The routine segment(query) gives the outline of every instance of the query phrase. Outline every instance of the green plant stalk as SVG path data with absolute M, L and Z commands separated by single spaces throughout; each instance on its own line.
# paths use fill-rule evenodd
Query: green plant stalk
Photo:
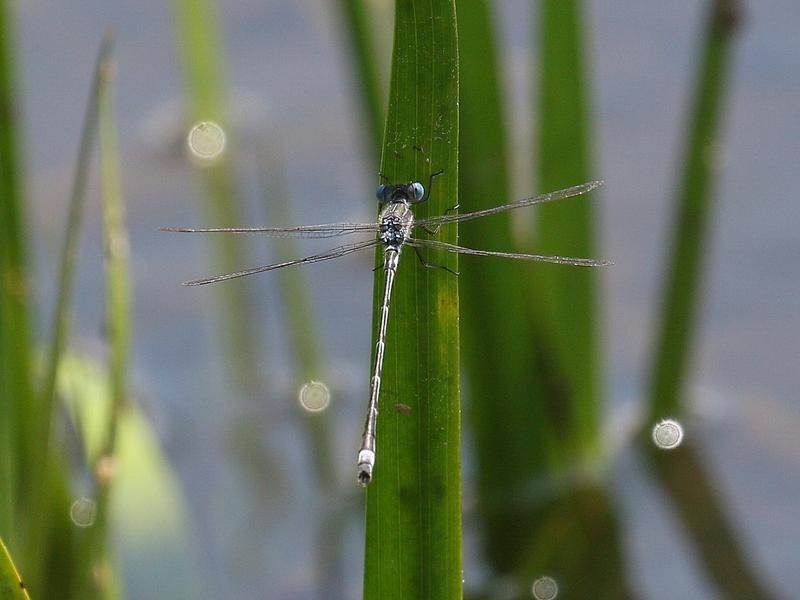
M 464 292 L 461 302 L 463 345 L 470 395 L 467 406 L 474 438 L 477 467 L 478 499 L 487 557 L 495 571 L 507 573 L 514 570 L 526 539 L 518 531 L 534 529 L 529 510 L 521 511 L 515 507 L 519 491 L 533 478 L 540 477 L 555 460 L 554 423 L 540 400 L 545 394 L 536 360 L 537 345 L 541 342 L 525 324 L 524 315 L 531 310 L 526 287 L 517 283 L 530 279 L 532 265 L 510 260 L 474 258 L 465 260 L 458 284 Z M 505 128 L 491 11 L 484 0 L 461 0 L 457 3 L 459 18 L 460 88 L 460 161 L 459 201 L 463 210 L 475 210 L 509 202 Z M 510 214 L 505 213 L 479 223 L 467 222 L 460 226 L 459 236 L 465 246 L 510 251 L 516 250 Z
M 18 116 L 15 111 L 16 106 L 11 9 L 5 0 L 0 0 L 0 380 L 2 384 L 0 388 L 0 536 L 14 543 L 13 528 L 14 510 L 20 490 L 22 473 L 26 472 L 28 451 L 35 440 L 33 426 L 35 407 L 31 377 L 30 318 L 28 313 L 29 291 L 24 238 L 25 224 L 21 201 L 17 132 Z
M 688 132 L 685 166 L 682 174 L 672 241 L 672 251 L 665 279 L 660 324 L 650 373 L 649 406 L 649 422 L 680 415 L 684 408 L 681 395 L 685 387 L 699 299 L 699 283 L 702 272 L 712 207 L 712 184 L 719 150 L 720 125 L 728 87 L 733 39 L 740 11 L 737 0 L 712 0 L 708 24 L 703 34 L 703 46 Z
M 103 456 L 114 457 L 119 419 L 128 401 L 127 371 L 131 342 L 131 323 L 132 315 L 128 252 L 129 245 L 125 222 L 125 213 L 119 167 L 118 138 L 111 86 L 113 82 L 109 80 L 101 91 L 100 114 L 100 149 L 103 189 L 107 335 L 109 348 L 108 368 L 111 396 L 111 408 L 108 424 L 108 434 Z M 106 68 L 110 69 L 114 66 L 109 64 Z
M 318 380 L 324 382 L 328 379 L 314 332 L 318 331 L 305 277 L 301 269 L 282 269 L 278 275 L 281 279 L 280 292 L 292 349 L 293 361 L 296 366 L 298 383 Z M 320 490 L 331 492 L 335 486 L 336 472 L 332 458 L 333 445 L 331 440 L 330 421 L 324 414 L 316 414 L 303 411 L 303 421 L 308 439 L 316 482 Z M 292 224 L 288 187 L 286 183 L 284 158 L 277 144 L 273 142 L 268 150 L 261 150 L 262 190 L 270 190 L 269 214 L 271 222 L 278 224 Z M 301 255 L 292 239 L 286 238 L 273 245 L 278 261 L 291 260 Z
M 149 581 L 137 586 L 141 598 L 199 598 L 202 578 L 193 566 L 197 548 L 192 543 L 191 527 L 187 524 L 185 503 L 175 479 L 159 446 L 158 437 L 130 394 L 119 416 L 114 452 L 116 472 L 111 474 L 102 462 L 94 472 L 96 476 L 113 474 L 110 515 L 112 520 L 114 548 L 120 547 L 122 560 L 132 559 L 149 574 Z M 88 465 L 93 468 L 105 453 L 108 440 L 108 425 L 113 402 L 107 361 L 66 353 L 58 381 L 59 404 L 79 439 Z M 72 546 L 60 539 L 51 541 L 55 556 L 51 569 L 67 569 L 73 577 L 85 573 L 73 564 L 75 554 L 88 546 L 86 536 L 99 527 L 99 513 L 93 527 L 76 527 L 67 516 L 74 496 L 64 488 L 66 497 L 56 510 L 65 517 L 60 521 L 68 533 L 78 538 Z M 67 595 L 68 590 L 78 588 L 62 585 L 48 588 L 49 594 L 32 589 L 36 597 L 86 600 L 87 593 Z M 119 586 L 118 561 L 112 552 L 105 575 L 104 588 L 118 596 L 114 586 Z M 84 495 L 97 498 L 92 492 Z
M 104 212 L 104 230 L 107 332 L 109 348 L 108 367 L 112 402 L 108 425 L 108 436 L 103 456 L 114 456 L 119 418 L 128 400 L 127 369 L 131 343 L 131 323 L 132 315 L 128 252 L 129 245 L 125 222 L 125 213 L 119 167 L 118 137 L 111 85 L 113 81 L 108 81 L 102 90 L 100 108 L 100 150 L 103 186 Z M 106 65 L 110 70 L 113 65 Z
M 712 213 L 712 191 L 724 107 L 729 85 L 731 53 L 742 9 L 737 0 L 713 0 L 710 4 L 707 25 L 703 33 L 703 46 L 688 132 L 686 157 L 672 242 L 672 253 L 665 283 L 662 317 L 651 372 L 649 424 L 666 417 L 681 415 L 685 410 L 683 392 L 686 385 L 700 291 L 700 280 Z M 672 502 L 695 546 L 706 571 L 724 597 L 736 599 L 777 597 L 775 593 L 750 562 L 726 516 L 711 475 L 707 472 L 692 444 L 685 444 L 667 454 L 647 443 L 649 463 Z
M 630 590 L 625 578 L 626 566 L 625 556 L 620 550 L 623 536 L 618 525 L 613 502 L 602 485 L 571 486 L 544 510 L 540 510 L 536 534 L 529 538 L 530 545 L 523 550 L 517 575 L 519 597 L 530 597 L 530 584 L 545 573 L 553 575 L 564 589 L 559 595 L 570 598 L 590 598 L 594 600 L 632 600 L 638 596 Z
M 316 316 L 310 296 L 304 269 L 281 269 L 276 276 L 280 278 L 279 289 L 297 384 L 314 380 L 329 384 L 329 373 L 317 337 Z M 342 588 L 342 542 L 352 507 L 323 502 L 316 514 L 308 516 L 317 521 L 314 557 L 320 568 L 316 586 L 320 597 L 338 598 L 344 595 Z M 324 498 L 341 492 L 336 489 L 339 461 L 335 457 L 330 414 L 340 398 L 332 388 L 331 406 L 325 411 L 314 413 L 298 407 L 305 435 L 311 469 L 317 492 Z M 284 156 L 274 134 L 269 149 L 260 149 L 263 195 L 269 188 L 268 220 L 277 225 L 293 223 Z M 277 261 L 293 260 L 302 254 L 294 240 L 287 238 L 272 244 Z
M 108 369 L 110 401 L 103 445 L 98 457 L 88 457 L 95 471 L 94 499 L 96 503 L 96 515 L 94 525 L 86 531 L 84 552 L 87 559 L 84 578 L 76 578 L 80 583 L 74 596 L 78 598 L 105 599 L 114 597 L 113 577 L 90 577 L 96 567 L 110 572 L 109 545 L 109 509 L 114 466 L 116 462 L 117 433 L 120 419 L 128 400 L 127 370 L 131 332 L 131 291 L 128 262 L 128 239 L 126 230 L 119 165 L 118 141 L 112 90 L 114 65 L 109 60 L 101 66 L 101 84 L 99 88 L 99 130 L 103 203 L 106 306 L 106 331 L 108 346 Z
M 69 600 L 85 600 L 80 596 L 76 597 L 66 594 L 75 589 L 75 581 L 87 572 L 86 556 L 81 552 L 81 538 L 86 532 L 75 526 L 70 517 L 70 509 L 75 497 L 70 478 L 70 470 L 64 455 L 53 452 L 48 464 L 48 472 L 41 476 L 47 477 L 48 503 L 46 513 L 49 518 L 47 522 L 46 538 L 37 557 L 44 567 L 35 581 L 25 568 L 26 579 L 30 582 L 29 589 L 34 598 L 58 598 L 66 595 Z M 68 351 L 64 357 L 68 359 Z
M 554 345 L 548 351 L 557 373 L 569 374 L 563 383 L 561 406 L 551 409 L 560 415 L 561 456 L 569 463 L 596 455 L 599 449 L 600 428 L 599 424 L 598 321 L 599 308 L 595 292 L 595 273 L 590 269 L 553 268 L 547 265 L 537 265 L 535 314 L 530 315 Z M 536 164 L 540 191 L 554 190 L 591 179 L 589 108 L 584 61 L 584 38 L 586 34 L 582 21 L 582 2 L 578 0 L 543 0 L 539 5 L 539 63 L 538 132 L 535 142 L 538 154 Z M 589 196 L 543 206 L 536 213 L 537 250 L 544 253 L 591 257 L 595 255 L 595 200 Z
M 67 226 L 60 260 L 59 281 L 56 296 L 52 334 L 44 369 L 44 377 L 39 396 L 34 442 L 29 445 L 30 464 L 36 467 L 32 472 L 39 472 L 41 476 L 27 478 L 29 489 L 27 494 L 30 518 L 28 523 L 26 557 L 25 565 L 31 572 L 30 578 L 39 583 L 39 576 L 46 576 L 46 572 L 40 572 L 43 545 L 48 525 L 46 508 L 50 503 L 49 485 L 52 477 L 48 477 L 51 447 L 51 425 L 54 409 L 56 380 L 61 359 L 68 344 L 74 281 L 75 266 L 83 217 L 87 180 L 91 162 L 91 156 L 97 124 L 98 100 L 98 89 L 101 84 L 101 68 L 107 61 L 113 46 L 113 36 L 107 32 L 101 41 L 96 61 L 93 79 L 83 124 L 75 172 L 70 197 Z
M 718 597 L 734 600 L 748 600 L 754 598 L 768 599 L 781 597 L 772 587 L 769 578 L 760 573 L 739 538 L 727 515 L 725 501 L 719 494 L 720 489 L 713 477 L 704 466 L 701 459 L 702 454 L 693 443 L 685 443 L 667 453 L 648 443 L 649 465 L 657 477 L 695 548 L 696 553 L 706 572 L 719 591 Z
M 84 212 L 87 183 L 98 118 L 98 104 L 99 88 L 102 84 L 102 76 L 101 72 L 108 60 L 113 48 L 113 37 L 108 32 L 102 39 L 95 66 L 93 79 L 84 119 L 75 173 L 71 190 L 66 233 L 60 259 L 59 278 L 53 322 L 53 330 L 41 393 L 41 403 L 44 419 L 41 425 L 43 429 L 39 444 L 41 455 L 45 455 L 49 450 L 50 427 L 55 399 L 56 380 L 60 360 L 69 341 L 71 312 L 76 261 Z
M 223 72 L 223 51 L 217 26 L 219 21 L 214 0 L 174 0 L 178 46 L 184 74 L 191 122 L 211 119 L 223 127 L 228 138 L 225 153 L 212 164 L 204 166 L 200 171 L 206 192 L 204 206 L 206 219 L 215 226 L 241 225 L 239 218 L 240 209 L 231 168 L 236 162 L 231 159 L 232 147 L 225 106 Z M 261 390 L 260 371 L 256 362 L 258 344 L 253 324 L 252 311 L 247 285 L 241 282 L 236 285 L 214 286 L 219 296 L 220 323 L 219 328 L 225 354 L 228 358 L 225 367 L 231 380 L 244 395 L 258 399 Z M 242 238 L 235 236 L 213 236 L 217 267 L 222 273 L 242 269 L 246 254 Z
M 379 80 L 375 48 L 372 42 L 368 16 L 363 0 L 337 0 L 344 25 L 344 33 L 351 50 L 351 57 L 355 73 L 361 109 L 368 127 L 368 139 L 373 156 L 379 156 L 385 120 L 382 108 L 383 97 Z
M 219 21 L 215 2 L 211 0 L 175 0 L 179 44 L 178 49 L 180 53 L 189 97 L 191 117 L 199 119 L 214 119 L 221 125 L 227 124 L 224 112 L 225 102 L 224 94 L 222 45 L 217 25 Z
M 377 460 L 373 480 L 366 492 L 366 542 L 364 599 L 383 600 L 416 598 L 451 599 L 462 598 L 458 294 L 456 278 L 440 269 L 425 269 L 409 250 L 400 262 L 390 311 L 377 433 Z M 391 182 L 421 181 L 428 187 L 429 173 L 443 170 L 432 185 L 430 200 L 414 208 L 417 218 L 442 213 L 456 202 L 458 174 L 458 64 L 455 6 L 453 0 L 397 0 L 388 116 L 382 154 L 381 173 Z M 435 255 L 428 259 L 457 271 L 456 255 Z M 383 272 L 376 271 L 375 304 L 379 307 L 383 294 Z M 443 228 L 436 237 L 449 242 L 457 241 L 456 228 Z M 375 311 L 372 333 L 378 332 L 379 310 Z M 382 251 L 377 251 L 377 262 L 382 265 Z
M 0 538 L 0 600 L 30 600 L 25 584 L 18 572 L 2 538 Z
M 518 575 L 526 583 L 542 572 L 558 572 L 569 583 L 575 596 L 617 599 L 634 597 L 627 585 L 614 504 L 597 478 L 586 477 L 587 465 L 595 476 L 602 467 L 601 426 L 600 346 L 599 331 L 600 309 L 596 291 L 596 269 L 557 269 L 537 264 L 537 277 L 529 281 L 531 311 L 528 316 L 536 335 L 536 366 L 546 391 L 540 400 L 557 441 L 558 477 L 566 479 L 566 484 L 537 506 L 533 516 L 535 534 L 530 537 Z M 591 156 L 590 97 L 584 47 L 588 32 L 583 23 L 583 3 L 579 0 L 542 0 L 539 20 L 540 52 L 538 112 L 539 126 L 536 142 L 538 179 L 541 191 L 556 189 L 592 179 Z M 537 249 L 543 253 L 596 257 L 596 199 L 586 196 L 541 207 L 536 215 Z M 560 534 L 560 544 L 552 545 L 554 527 Z M 559 480 L 545 479 L 543 483 L 557 484 Z M 605 552 L 595 552 L 600 543 Z

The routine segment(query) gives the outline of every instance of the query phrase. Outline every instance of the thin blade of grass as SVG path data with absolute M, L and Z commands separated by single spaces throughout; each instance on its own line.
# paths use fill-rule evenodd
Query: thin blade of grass
M 91 156 L 98 124 L 98 111 L 99 89 L 103 83 L 102 71 L 106 67 L 113 48 L 113 36 L 108 32 L 103 38 L 99 49 L 82 129 L 77 161 L 70 197 L 67 225 L 60 260 L 59 277 L 53 321 L 53 327 L 41 393 L 41 402 L 43 418 L 42 431 L 37 446 L 41 454 L 48 452 L 50 422 L 53 409 L 56 382 L 60 359 L 69 342 L 71 310 L 77 254 L 83 220 L 87 181 L 91 164 Z
M 650 371 L 649 408 L 650 422 L 681 414 L 684 408 L 681 394 L 685 388 L 700 292 L 699 285 L 703 270 L 704 252 L 708 243 L 712 206 L 713 183 L 719 145 L 721 120 L 728 89 L 732 43 L 741 9 L 738 0 L 711 0 L 708 24 L 703 33 L 703 47 L 688 129 L 686 147 L 671 244 L 672 251 L 664 279 L 661 318 Z
M 23 580 L 20 576 L 2 538 L 0 538 L 0 600 L 30 600 Z
M 626 579 L 615 507 L 597 476 L 602 473 L 600 405 L 601 390 L 598 366 L 601 357 L 598 332 L 600 312 L 595 290 L 596 271 L 538 265 L 528 284 L 531 311 L 527 314 L 533 335 L 533 364 L 542 394 L 533 400 L 542 406 L 555 447 L 554 460 L 548 472 L 532 473 L 528 490 L 545 494 L 522 512 L 530 526 L 517 573 L 523 587 L 544 573 L 557 574 L 563 585 L 578 597 L 633 598 Z M 583 3 L 579 0 L 544 0 L 539 3 L 539 46 L 538 131 L 536 140 L 538 181 L 541 192 L 553 190 L 591 180 L 590 126 L 585 43 L 588 32 L 583 23 Z M 592 257 L 596 254 L 596 200 L 590 196 L 544 205 L 536 212 L 537 252 Z M 559 543 L 553 548 L 554 529 L 559 531 Z M 606 550 L 598 556 L 595 549 L 601 543 Z M 524 494 L 517 501 L 524 507 Z
M 381 89 L 378 66 L 376 59 L 376 49 L 372 38 L 368 14 L 363 0 L 338 0 L 339 11 L 344 25 L 344 34 L 351 51 L 351 56 L 363 119 L 368 125 L 368 139 L 373 156 L 379 156 L 385 123 L 385 115 L 383 110 L 384 96 Z
M 324 384 L 328 379 L 316 333 L 318 329 L 312 303 L 309 296 L 306 274 L 302 269 L 282 269 L 276 274 L 280 279 L 279 289 L 287 328 L 290 338 L 293 362 L 296 368 L 296 381 L 301 382 L 320 381 Z M 285 163 L 281 150 L 274 136 L 269 150 L 260 149 L 258 163 L 262 174 L 260 178 L 262 193 L 266 197 L 266 190 L 270 189 L 268 207 L 268 222 L 281 223 L 292 223 Z M 330 422 L 325 412 L 319 413 L 301 411 L 310 450 L 309 457 L 313 464 L 314 477 L 320 490 L 329 493 L 333 491 L 337 472 L 332 461 L 333 447 L 331 439 Z M 271 244 L 275 251 L 275 261 L 288 261 L 302 255 L 293 239 L 284 239 Z
M 758 570 L 746 548 L 742 546 L 740 538 L 729 518 L 725 498 L 720 496 L 719 487 L 701 459 L 702 451 L 698 451 L 697 444 L 685 443 L 678 448 L 665 452 L 651 445 L 648 452 L 649 465 L 663 487 L 666 495 L 696 549 L 696 555 L 707 573 L 719 591 L 719 597 L 735 600 L 747 600 L 753 598 L 771 599 L 781 597 L 770 584 L 769 578 Z
M 127 403 L 127 372 L 131 325 L 131 296 L 128 270 L 128 239 L 124 221 L 124 210 L 119 169 L 118 145 L 112 94 L 113 64 L 109 59 L 101 68 L 101 84 L 98 90 L 98 109 L 103 206 L 106 308 L 105 320 L 108 351 L 109 406 L 103 426 L 101 449 L 98 455 L 87 457 L 95 479 L 93 497 L 95 516 L 94 525 L 87 529 L 80 552 L 86 562 L 82 578 L 76 578 L 78 583 L 74 596 L 80 598 L 109 600 L 118 594 L 114 586 L 117 577 L 111 576 L 112 564 L 109 554 L 109 506 L 113 466 L 116 462 L 117 431 L 122 412 Z M 100 568 L 109 576 L 97 577 L 91 574 Z
M 60 476 L 56 473 L 49 474 L 51 424 L 53 417 L 57 376 L 63 354 L 68 345 L 75 269 L 86 194 L 86 186 L 91 163 L 91 157 L 98 120 L 98 95 L 102 80 L 102 71 L 108 60 L 113 48 L 113 36 L 107 32 L 102 40 L 98 51 L 90 93 L 84 118 L 75 172 L 70 197 L 64 242 L 60 258 L 59 281 L 56 296 L 51 338 L 45 362 L 43 380 L 39 395 L 34 431 L 25 453 L 36 468 L 29 472 L 39 472 L 41 476 L 27 478 L 28 486 L 29 517 L 26 541 L 25 563 L 32 581 L 45 587 L 49 574 L 40 562 L 45 555 L 42 550 L 44 546 L 50 517 L 57 519 L 63 515 L 53 515 L 45 508 L 51 504 L 49 484 Z
M 219 28 L 219 21 L 214 0 L 174 0 L 179 54 L 184 76 L 190 122 L 213 121 L 222 127 L 228 140 L 223 154 L 199 169 L 205 191 L 203 208 L 207 221 L 217 227 L 241 225 L 241 207 L 234 181 L 231 134 L 225 99 L 223 70 L 224 54 Z M 214 286 L 219 299 L 219 336 L 222 341 L 223 353 L 227 359 L 224 366 L 231 381 L 246 398 L 258 398 L 263 387 L 257 362 L 258 342 L 248 284 L 241 281 L 239 284 Z M 245 242 L 240 236 L 214 236 L 212 240 L 216 261 L 215 270 L 230 272 L 241 269 L 246 262 Z
M 31 375 L 30 319 L 27 308 L 29 291 L 24 238 L 25 224 L 21 201 L 19 153 L 17 135 L 19 117 L 16 113 L 15 85 L 11 9 L 5 0 L 0 0 L 0 379 L 3 383 L 0 387 L 0 536 L 14 543 L 13 527 L 15 502 L 20 494 L 20 474 L 25 472 L 27 452 L 34 433 L 32 424 L 35 414 Z
M 584 49 L 586 33 L 582 19 L 583 3 L 579 0 L 544 0 L 539 3 L 538 102 L 537 110 L 536 167 L 540 191 L 549 191 L 591 180 L 589 111 Z M 560 413 L 559 430 L 562 459 L 568 462 L 598 452 L 599 436 L 598 318 L 599 308 L 595 292 L 595 275 L 593 271 L 538 265 L 535 295 L 542 300 L 533 304 L 540 314 L 532 316 L 547 333 L 552 346 L 548 349 L 558 373 L 567 375 L 556 413 Z M 536 213 L 537 252 L 560 255 L 595 256 L 596 200 L 588 196 L 542 206 Z
M 136 593 L 131 597 L 207 598 L 203 591 L 206 583 L 198 566 L 197 544 L 188 517 L 188 508 L 176 476 L 160 446 L 157 433 L 136 402 L 128 402 L 118 418 L 114 462 L 103 463 L 108 441 L 108 423 L 113 412 L 112 383 L 103 364 L 68 352 L 64 359 L 58 382 L 59 397 L 73 427 L 80 432 L 83 453 L 88 464 L 95 466 L 96 476 L 113 476 L 107 517 L 114 530 L 115 547 L 120 555 L 120 563 L 136 570 L 127 577 Z M 95 523 L 91 528 L 79 528 L 66 519 L 72 531 L 79 530 L 80 542 L 85 545 L 85 536 L 98 526 L 99 511 Z M 58 549 L 60 564 L 65 563 L 63 547 Z M 114 594 L 113 576 L 105 592 Z M 102 565 L 111 565 L 110 575 L 114 574 L 115 560 Z M 82 593 L 71 597 L 83 600 L 88 597 Z M 54 593 L 45 597 L 61 598 L 64 594 Z M 69 501 L 63 511 L 69 513 Z
M 367 490 L 364 599 L 462 598 L 461 536 L 458 296 L 456 278 L 440 269 L 424 269 L 409 251 L 400 264 L 390 314 L 377 437 L 377 460 L 374 479 Z M 427 187 L 430 172 L 444 170 L 433 182 L 430 200 L 417 208 L 417 217 L 441 214 L 456 202 L 458 174 L 458 67 L 455 7 L 452 0 L 397 0 L 396 5 L 393 61 L 386 133 L 383 145 L 381 172 L 392 182 L 422 181 Z M 456 256 L 428 256 L 428 260 L 456 270 Z M 375 282 L 375 302 L 379 307 L 383 289 L 383 277 L 379 270 Z M 458 234 L 454 228 L 438 233 L 441 240 L 455 242 Z M 379 313 L 375 310 L 373 332 L 377 332 Z
M 317 317 L 310 297 L 306 271 L 302 269 L 282 269 L 276 274 L 280 282 L 279 289 L 283 313 L 289 339 L 296 384 L 305 386 L 314 383 L 329 386 L 331 372 L 318 339 Z M 314 551 L 315 562 L 320 567 L 316 587 L 319 597 L 344 598 L 343 579 L 344 560 L 342 544 L 353 505 L 348 504 L 345 510 L 340 504 L 322 501 L 316 513 L 307 517 L 316 521 Z M 344 396 L 331 386 L 331 407 L 317 412 L 306 409 L 301 400 L 296 407 L 302 421 L 312 474 L 317 491 L 324 499 L 336 495 L 341 464 L 337 461 L 332 435 L 332 420 L 335 404 Z M 285 158 L 273 132 L 269 149 L 259 148 L 259 163 L 261 170 L 262 192 L 266 201 L 268 189 L 268 222 L 281 223 L 295 222 L 291 215 L 291 199 L 287 183 Z M 283 239 L 271 244 L 279 261 L 289 260 L 302 254 L 293 239 Z
M 676 222 L 673 231 L 672 250 L 664 286 L 662 316 L 651 371 L 649 398 L 649 425 L 665 417 L 682 415 L 686 410 L 684 393 L 689 373 L 693 340 L 696 333 L 696 315 L 700 301 L 700 285 L 713 210 L 713 189 L 723 114 L 728 92 L 733 44 L 743 10 L 738 0 L 712 0 L 709 4 L 708 22 L 703 32 L 702 52 L 688 130 L 686 155 L 677 206 Z M 768 582 L 748 560 L 747 552 L 741 547 L 734 528 L 728 520 L 711 473 L 703 465 L 695 445 L 688 443 L 668 453 L 655 449 L 645 441 L 650 466 L 664 488 L 694 545 L 705 569 L 724 597 L 736 599 L 777 597 Z
M 113 457 L 115 451 L 118 420 L 128 401 L 128 369 L 132 324 L 131 289 L 128 253 L 129 244 L 125 221 L 125 213 L 119 165 L 118 139 L 112 89 L 113 64 L 108 63 L 105 70 L 106 85 L 101 89 L 100 110 L 100 149 L 103 199 L 106 305 L 106 333 L 109 350 L 108 359 L 108 372 L 111 396 L 111 410 L 107 426 L 108 432 L 103 455 Z
M 526 541 L 518 532 L 530 518 L 515 506 L 514 498 L 525 482 L 545 472 L 554 461 L 551 419 L 538 399 L 543 395 L 535 353 L 539 338 L 532 338 L 532 332 L 522 317 L 530 309 L 525 286 L 518 283 L 530 279 L 531 265 L 501 259 L 491 260 L 465 260 L 459 279 L 460 288 L 465 291 L 461 300 L 463 343 L 470 394 L 468 401 L 469 422 L 472 428 L 477 464 L 478 498 L 487 558 L 497 572 L 511 572 L 520 558 L 521 545 Z M 469 211 L 509 202 L 505 126 L 491 9 L 484 0 L 461 0 L 457 3 L 459 19 L 459 47 L 461 67 L 460 119 L 461 123 L 459 201 L 463 210 Z M 513 251 L 515 245 L 510 214 L 505 213 L 484 222 L 468 222 L 461 225 L 459 232 L 462 243 L 467 246 Z

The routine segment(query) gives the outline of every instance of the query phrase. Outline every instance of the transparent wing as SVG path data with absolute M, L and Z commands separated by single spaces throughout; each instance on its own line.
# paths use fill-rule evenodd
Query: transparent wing
M 507 204 L 467 213 L 435 216 L 414 221 L 415 226 L 443 225 L 449 223 L 466 221 L 518 208 L 550 202 L 584 194 L 602 185 L 602 181 L 598 180 L 520 200 Z
M 608 266 L 614 263 L 610 261 L 581 258 L 543 255 L 519 253 L 512 253 L 478 250 L 455 245 L 435 240 L 416 239 L 412 238 L 407 240 L 407 243 L 415 247 L 436 249 L 461 254 L 481 256 L 489 256 L 563 264 L 588 267 L 595 267 Z
M 324 238 L 340 236 L 363 232 L 376 232 L 379 228 L 379 223 L 332 223 L 326 224 L 298 226 L 282 228 L 278 227 L 248 227 L 214 228 L 161 227 L 161 231 L 195 233 L 259 233 L 273 237 L 302 238 Z
M 357 251 L 374 247 L 382 242 L 377 239 L 374 239 L 349 245 L 342 245 L 324 252 L 303 258 L 289 261 L 280 262 L 236 272 L 229 273 L 212 277 L 185 282 L 183 285 L 190 286 L 196 286 L 209 284 L 250 275 L 274 270 L 298 264 L 308 264 L 332 259 L 344 256 Z

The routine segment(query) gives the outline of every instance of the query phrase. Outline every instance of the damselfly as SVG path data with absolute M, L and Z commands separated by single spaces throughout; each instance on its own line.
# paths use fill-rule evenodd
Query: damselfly
M 376 433 L 380 387 L 391 294 L 402 248 L 407 245 L 412 248 L 425 266 L 432 267 L 440 266 L 425 262 L 419 249 L 429 249 L 469 255 L 490 256 L 590 267 L 609 265 L 608 261 L 594 259 L 479 250 L 464 247 L 432 239 L 414 237 L 415 230 L 422 230 L 434 236 L 443 225 L 480 218 L 518 208 L 545 203 L 586 193 L 598 187 L 603 182 L 595 181 L 489 208 L 461 214 L 447 214 L 415 220 L 411 207 L 428 199 L 432 180 L 437 173 L 431 176 L 428 192 L 420 182 L 380 185 L 375 194 L 384 207 L 375 223 L 339 223 L 286 227 L 198 228 L 163 228 L 167 231 L 215 233 L 260 233 L 274 237 L 325 238 L 356 234 L 373 234 L 371 239 L 344 245 L 300 259 L 280 262 L 226 274 L 185 282 L 190 286 L 204 285 L 301 264 L 307 264 L 329 260 L 382 245 L 384 249 L 383 267 L 384 287 L 370 388 L 370 398 L 357 463 L 357 480 L 365 487 L 371 480 L 376 458 Z

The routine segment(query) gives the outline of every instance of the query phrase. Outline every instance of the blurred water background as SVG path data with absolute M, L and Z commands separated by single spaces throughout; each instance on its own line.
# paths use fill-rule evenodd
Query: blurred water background
M 29 212 L 42 324 L 50 311 L 57 254 L 92 63 L 101 32 L 110 24 L 117 32 L 119 130 L 135 290 L 135 339 L 132 380 L 137 395 L 156 427 L 187 504 L 195 555 L 181 558 L 174 572 L 199 586 L 192 598 L 360 598 L 363 529 L 360 492 L 353 487 L 353 458 L 367 396 L 372 300 L 371 254 L 304 268 L 314 308 L 314 343 L 319 347 L 333 399 L 325 414 L 333 430 L 334 493 L 325 498 L 314 493 L 296 393 L 302 384 L 290 359 L 282 303 L 273 274 L 230 285 L 249 285 L 257 302 L 248 327 L 260 341 L 252 360 L 262 367 L 258 384 L 244 393 L 226 381 L 212 289 L 181 288 L 180 281 L 216 273 L 204 240 L 158 231 L 166 225 L 210 226 L 199 209 L 200 186 L 183 150 L 186 130 L 173 15 L 167 2 L 31 2 L 17 3 L 18 53 Z M 788 599 L 800 588 L 797 558 L 800 523 L 796 510 L 800 489 L 800 405 L 796 402 L 800 291 L 796 161 L 800 153 L 800 45 L 797 41 L 800 14 L 789 0 L 749 3 L 735 54 L 731 93 L 719 155 L 718 204 L 704 282 L 705 291 L 689 395 L 699 419 L 693 431 L 751 565 Z M 642 404 L 643 373 L 652 339 L 676 172 L 706 2 L 683 0 L 666 4 L 610 0 L 588 3 L 594 119 L 597 127 L 596 175 L 603 178 L 601 256 L 616 262 L 603 274 L 605 369 L 607 439 L 613 449 Z M 231 0 L 220 3 L 234 164 L 247 207 L 244 224 L 299 224 L 372 220 L 377 170 L 353 93 L 353 75 L 334 3 Z M 699 569 L 669 506 L 634 458 L 623 449 L 614 459 L 610 490 L 619 506 L 627 573 L 639 598 L 716 598 Z M 532 95 L 529 2 L 508 0 L 497 4 L 515 154 L 527 156 L 532 127 L 527 110 Z M 76 290 L 76 344 L 90 354 L 100 343 L 102 306 L 99 189 L 94 183 Z M 129 598 L 153 598 L 162 584 L 151 579 L 147 558 L 126 555 L 124 538 L 118 540 Z M 283 192 L 271 188 L 271 161 L 282 155 L 291 221 L 275 223 L 262 198 Z M 465 480 L 465 589 L 484 583 L 475 533 L 469 529 L 470 479 Z M 249 238 L 247 266 L 274 260 L 278 247 L 267 239 Z M 536 188 L 526 159 L 514 160 L 514 198 L 525 196 Z M 340 551 L 334 564 L 322 564 L 320 526 Z M 386 44 L 390 48 L 392 4 L 384 1 Z M 320 503 L 335 515 L 319 525 Z M 295 247 L 309 254 L 323 247 L 313 242 Z M 320 582 L 328 581 L 331 596 L 320 594 Z

